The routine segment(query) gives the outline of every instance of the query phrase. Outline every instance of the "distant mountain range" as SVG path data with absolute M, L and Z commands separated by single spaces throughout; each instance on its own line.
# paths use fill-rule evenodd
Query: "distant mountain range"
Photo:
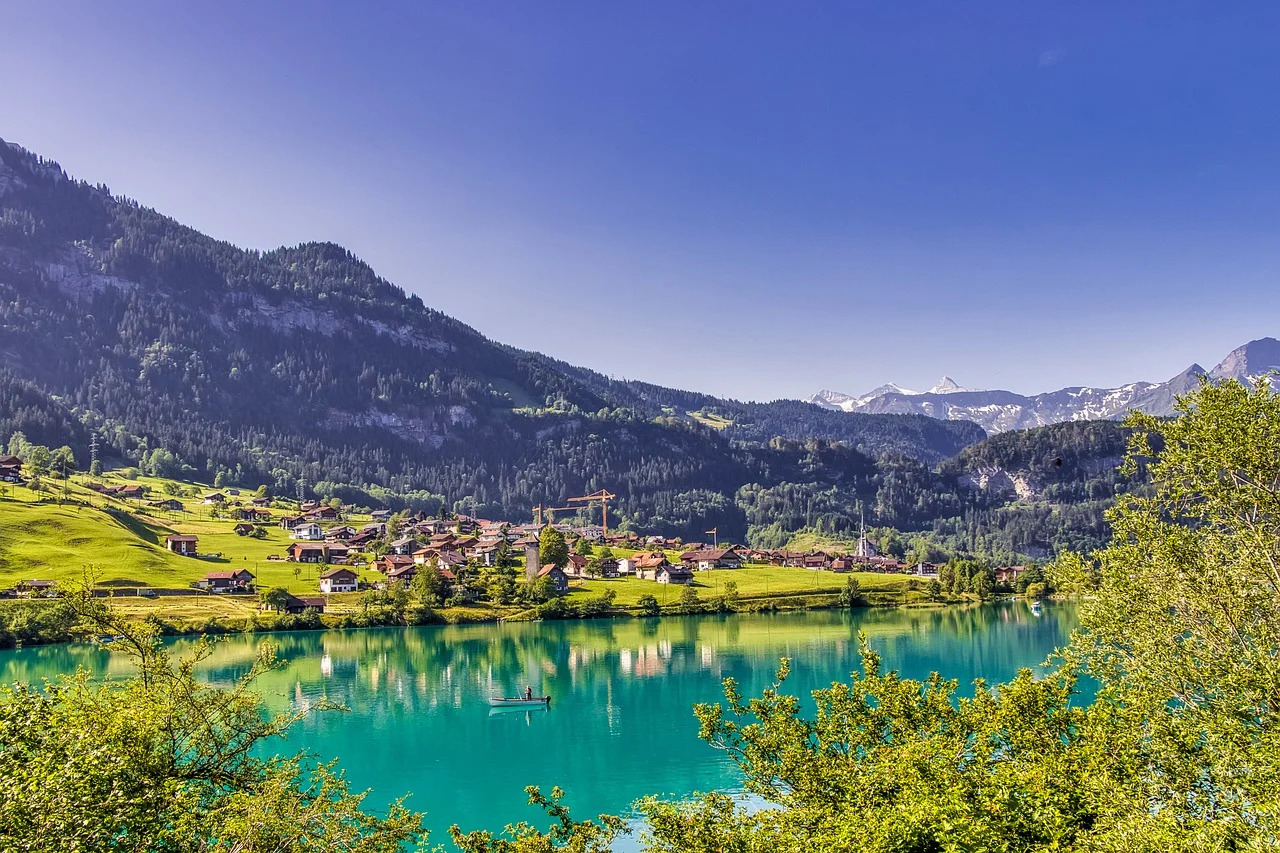
M 1192 389 L 1206 372 L 1199 364 L 1195 364 L 1164 382 L 1136 382 L 1115 388 L 1095 388 L 1076 386 L 1030 396 L 1002 390 L 983 390 L 964 388 L 945 375 L 935 386 L 921 393 L 890 383 L 858 396 L 826 390 L 820 391 L 807 401 L 826 409 L 869 414 L 922 414 L 944 420 L 965 420 L 980 424 L 989 434 L 1063 422 L 1120 418 L 1133 409 L 1159 415 L 1172 414 L 1175 397 Z M 1249 342 L 1235 349 L 1207 374 L 1211 380 L 1233 379 L 1251 381 L 1280 368 L 1280 341 L 1269 337 Z

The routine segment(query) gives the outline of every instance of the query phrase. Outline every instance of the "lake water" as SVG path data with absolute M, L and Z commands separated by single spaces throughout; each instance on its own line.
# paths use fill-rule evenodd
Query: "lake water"
M 524 785 L 562 785 L 575 814 L 624 813 L 636 798 L 651 793 L 681 796 L 696 791 L 733 790 L 739 781 L 735 767 L 697 738 L 692 705 L 721 699 L 721 679 L 735 676 L 749 696 L 769 683 L 781 655 L 793 659 L 788 691 L 800 694 L 845 678 L 857 665 L 857 632 L 865 631 L 886 665 L 911 678 L 926 678 L 933 670 L 960 681 L 967 694 L 975 677 L 1006 681 L 1021 667 L 1035 667 L 1066 641 L 1077 620 L 1073 604 L 1047 604 L 1037 616 L 1021 601 L 960 608 L 798 612 L 794 613 L 270 634 L 288 664 L 259 683 L 269 703 L 278 710 L 322 697 L 347 704 L 351 711 L 315 714 L 294 728 L 280 751 L 310 750 L 326 758 L 339 757 L 355 789 L 373 788 L 372 805 L 411 791 L 410 806 L 426 811 L 435 842 L 445 842 L 444 828 L 456 821 L 465 829 L 494 829 L 523 818 L 545 823 L 525 802 Z M 34 681 L 87 666 L 94 672 L 124 674 L 126 661 L 88 646 L 55 646 L 0 653 L 0 679 Z M 223 639 L 206 672 L 214 682 L 229 681 L 245 670 L 264 634 Z M 549 711 L 489 711 L 487 697 L 522 692 L 526 684 L 553 699 Z

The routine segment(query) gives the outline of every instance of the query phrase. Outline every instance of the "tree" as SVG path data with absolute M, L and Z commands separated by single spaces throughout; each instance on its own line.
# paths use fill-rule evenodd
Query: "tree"
M 59 476 L 62 476 L 64 472 L 68 474 L 76 470 L 76 462 L 74 453 L 69 446 L 64 445 L 51 452 L 50 470 Z
M 94 458 L 91 462 L 89 472 L 92 477 L 97 478 L 102 475 L 103 468 L 100 459 Z
M 10 435 L 7 450 L 8 454 L 26 462 L 28 453 L 31 446 L 24 433 L 20 431 L 16 431 Z
M 137 673 L 128 679 L 97 679 L 82 671 L 41 688 L 23 684 L 8 686 L 0 699 L 0 848 L 45 853 L 68 850 L 158 851 L 232 851 L 390 850 L 425 840 L 421 817 L 396 800 L 379 816 L 363 810 L 366 793 L 352 793 L 334 764 L 313 764 L 302 758 L 261 758 L 279 751 L 271 742 L 309 712 L 268 713 L 254 682 L 278 666 L 274 647 L 265 643 L 246 673 L 229 686 L 211 686 L 195 674 L 214 651 L 213 643 L 201 640 L 185 658 L 172 659 L 155 626 L 125 621 L 82 589 L 71 604 L 92 634 L 122 636 L 111 647 L 130 658 Z M 313 711 L 331 708 L 324 700 L 308 704 Z
M 260 594 L 260 598 L 261 602 L 264 606 L 277 611 L 284 611 L 292 600 L 293 596 L 283 587 L 275 587 L 265 591 Z
M 847 608 L 858 606 L 863 603 L 863 599 L 860 584 L 856 577 L 851 576 L 847 578 L 845 588 L 840 592 L 839 599 L 840 605 Z
M 415 572 L 411 585 L 413 594 L 425 607 L 438 607 L 444 600 L 448 591 L 448 585 L 441 572 L 438 561 L 434 558 Z
M 692 583 L 682 586 L 679 602 L 680 612 L 687 614 L 698 613 L 702 611 L 702 602 L 697 590 Z
M 25 461 L 34 477 L 42 477 L 49 473 L 52 460 L 50 449 L 42 445 L 32 445 L 28 448 Z
M 724 592 L 723 594 L 725 606 L 730 610 L 736 610 L 739 604 L 739 597 L 738 586 L 735 581 L 727 581 L 724 586 Z
M 656 616 L 660 614 L 661 610 L 658 600 L 654 595 L 650 594 L 641 595 L 637 600 L 637 608 L 642 616 Z
M 562 533 L 554 527 L 548 525 L 543 528 L 539 536 L 539 561 L 543 566 L 554 565 L 563 567 L 568 563 L 569 550 Z
M 938 579 L 931 579 L 927 585 L 927 592 L 928 596 L 931 601 L 937 601 L 941 599 L 942 595 L 942 586 Z

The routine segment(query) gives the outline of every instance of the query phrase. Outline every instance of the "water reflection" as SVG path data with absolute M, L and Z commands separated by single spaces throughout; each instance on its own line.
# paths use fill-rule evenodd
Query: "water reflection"
M 286 665 L 262 678 L 261 689 L 272 708 L 308 707 L 321 698 L 346 705 L 350 711 L 315 715 L 300 723 L 281 750 L 307 749 L 325 757 L 340 757 L 355 787 L 372 787 L 381 799 L 411 791 L 437 833 L 454 820 L 469 828 L 499 828 L 509 821 L 534 817 L 523 804 L 522 786 L 561 784 L 581 814 L 624 810 L 638 795 L 732 788 L 736 774 L 720 755 L 698 742 L 691 708 L 695 702 L 718 700 L 722 678 L 736 677 L 749 694 L 771 682 L 780 655 L 793 659 L 789 691 L 802 693 L 844 678 L 857 666 L 857 632 L 865 631 L 886 664 L 910 678 L 923 678 L 935 670 L 966 685 L 978 676 L 1004 681 L 1022 667 L 1039 665 L 1077 623 L 1071 605 L 1050 605 L 1037 617 L 1021 601 L 979 607 L 678 618 L 271 634 Z M 0 678 L 32 682 L 83 667 L 114 677 L 128 673 L 128 662 L 90 646 L 61 646 L 0 653 Z M 231 636 L 218 643 L 203 672 L 214 683 L 230 683 L 246 671 L 265 635 Z M 487 697 L 521 694 L 526 686 L 553 698 L 550 710 L 490 712 Z M 177 640 L 177 651 L 193 641 Z

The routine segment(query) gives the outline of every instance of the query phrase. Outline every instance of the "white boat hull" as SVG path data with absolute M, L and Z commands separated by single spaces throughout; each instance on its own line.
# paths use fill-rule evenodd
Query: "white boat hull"
M 521 698 L 490 698 L 489 703 L 492 707 L 501 708 L 535 708 L 549 706 L 550 700 L 550 696 L 546 697 L 535 697 L 531 699 Z

